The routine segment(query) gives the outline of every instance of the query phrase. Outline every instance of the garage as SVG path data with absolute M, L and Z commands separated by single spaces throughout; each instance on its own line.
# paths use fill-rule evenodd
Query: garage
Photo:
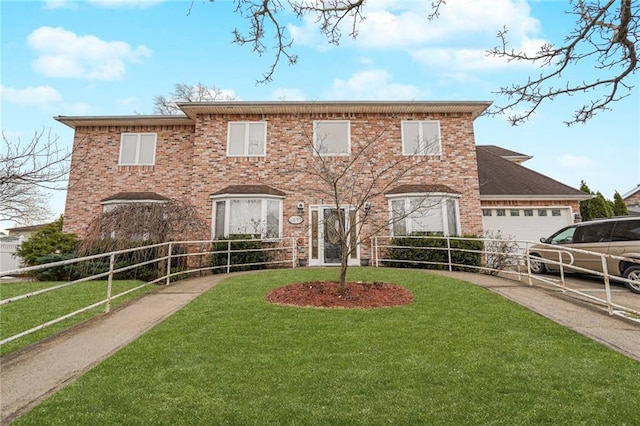
M 522 240 L 538 242 L 541 237 L 547 237 L 556 231 L 563 227 L 573 223 L 573 215 L 570 207 L 509 206 L 511 207 L 483 207 L 482 211 L 483 217 L 483 227 L 485 231 L 494 233 L 498 231 L 505 237 L 509 237 L 516 240 Z

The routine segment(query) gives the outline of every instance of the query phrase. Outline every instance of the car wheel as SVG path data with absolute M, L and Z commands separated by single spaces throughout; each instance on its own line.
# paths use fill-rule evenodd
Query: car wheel
M 542 261 L 539 255 L 535 254 L 531 254 L 530 257 L 530 271 L 535 274 L 544 274 L 548 271 L 546 266 Z
M 623 276 L 624 278 L 632 281 L 633 283 L 625 282 L 625 284 L 632 292 L 640 294 L 640 265 L 634 265 L 625 269 Z

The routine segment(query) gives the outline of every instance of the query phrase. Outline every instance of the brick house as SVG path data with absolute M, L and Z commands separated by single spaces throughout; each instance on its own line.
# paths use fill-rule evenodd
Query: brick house
M 636 216 L 640 215 L 640 185 L 638 185 L 628 192 L 622 195 L 623 200 L 627 206 L 630 215 Z
M 473 122 L 491 103 L 487 102 L 215 102 L 179 104 L 185 116 L 104 116 L 82 117 L 60 116 L 55 119 L 75 130 L 73 158 L 66 204 L 64 230 L 83 237 L 90 220 L 115 205 L 127 202 L 160 202 L 167 198 L 180 198 L 197 207 L 211 228 L 211 234 L 189 237 L 203 239 L 238 233 L 257 234 L 264 238 L 302 237 L 308 249 L 310 266 L 336 263 L 330 234 L 322 224 L 341 213 L 346 221 L 364 221 L 363 236 L 376 232 L 386 235 L 422 231 L 451 235 L 482 235 L 482 221 Z M 338 210 L 317 174 L 310 173 L 320 162 L 365 161 L 359 155 L 369 143 L 371 171 L 366 164 L 350 169 L 350 173 L 361 173 L 365 182 L 367 173 L 375 173 L 383 167 L 406 172 L 376 176 L 379 181 L 368 189 L 372 196 L 360 203 L 342 200 Z M 353 239 L 352 264 L 369 255 L 366 247 Z M 413 211 L 416 200 L 435 201 Z

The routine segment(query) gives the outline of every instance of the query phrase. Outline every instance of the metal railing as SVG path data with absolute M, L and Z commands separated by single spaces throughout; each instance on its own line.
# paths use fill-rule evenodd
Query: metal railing
M 152 284 L 169 284 L 188 275 L 201 273 L 228 273 L 234 270 L 297 266 L 297 243 L 295 238 L 283 238 L 275 240 L 245 240 L 181 241 L 156 244 L 54 262 L 46 264 L 16 269 L 0 272 L 0 277 L 13 276 L 30 277 L 34 274 L 56 268 L 66 268 L 78 277 L 53 286 L 0 300 L 0 307 L 44 294 L 90 281 L 106 278 L 105 298 L 99 301 L 0 340 L 0 346 L 100 306 L 104 306 L 104 312 L 109 313 L 113 300 Z M 117 294 L 112 293 L 114 280 L 123 275 L 134 274 L 138 270 L 146 267 L 156 271 L 155 278 L 146 280 L 142 284 Z M 260 261 L 245 261 L 248 253 L 260 253 Z M 235 248 L 248 242 L 254 248 Z M 83 274 L 83 271 L 91 271 L 96 273 Z M 126 257 L 129 261 L 123 262 Z
M 1 272 L 0 276 L 33 274 L 48 269 L 63 267 L 75 267 L 76 272 L 84 270 L 96 272 L 78 277 L 47 288 L 0 300 L 0 306 L 97 279 L 107 279 L 104 299 L 0 341 L 2 345 L 61 321 L 100 306 L 104 306 L 104 312 L 109 312 L 113 300 L 149 285 L 157 283 L 167 285 L 174 281 L 193 274 L 227 273 L 239 270 L 290 267 L 297 267 L 299 248 L 296 238 L 288 237 L 274 240 L 231 240 L 181 241 L 157 244 L 55 262 L 47 264 Z M 550 285 L 564 292 L 575 294 L 605 308 L 609 314 L 630 317 L 640 320 L 640 304 L 635 308 L 614 299 L 610 282 L 632 282 L 610 273 L 607 261 L 612 259 L 640 264 L 639 260 L 548 245 L 544 250 L 557 253 L 558 260 L 545 259 L 544 262 L 559 270 L 559 278 L 531 273 L 531 258 L 528 253 L 533 242 L 498 239 L 484 239 L 457 237 L 401 237 L 440 241 L 435 246 L 396 245 L 392 236 L 378 236 L 371 239 L 371 264 L 376 267 L 387 266 L 397 266 L 472 271 L 496 275 L 511 276 L 520 281 L 526 280 L 526 285 Z M 593 290 L 573 287 L 566 278 L 566 270 L 586 273 L 603 278 L 605 297 L 594 296 Z M 142 268 L 151 269 L 156 278 L 144 280 L 142 284 L 117 294 L 112 294 L 114 280 L 123 275 L 134 274 Z M 602 265 L 601 272 L 573 266 L 575 252 L 599 257 Z M 394 250 L 411 250 L 438 255 L 425 260 L 390 258 Z M 460 241 L 475 241 L 480 248 L 476 249 L 467 247 Z M 122 258 L 128 258 L 130 262 L 123 262 Z M 261 256 L 251 256 L 252 252 Z
M 411 239 L 430 239 L 441 242 L 436 246 L 395 245 L 393 236 L 377 236 L 372 239 L 372 257 L 374 267 L 403 265 L 410 267 L 471 271 L 511 277 L 521 281 L 525 280 L 528 285 L 545 285 L 558 289 L 564 293 L 569 293 L 604 309 L 611 315 L 619 316 L 636 321 L 640 321 L 640 295 L 636 295 L 626 288 L 615 296 L 610 283 L 639 285 L 638 283 L 624 278 L 609 270 L 609 265 L 614 261 L 640 265 L 640 259 L 636 259 L 553 245 L 545 245 L 529 241 L 430 236 L 402 237 L 402 240 Z M 531 260 L 542 260 L 528 255 L 530 247 L 535 244 L 545 247 L 541 250 L 558 255 L 556 259 L 543 259 L 544 263 L 558 270 L 558 276 L 531 273 Z M 602 279 L 604 295 L 599 297 L 596 293 L 602 292 L 590 287 L 585 287 L 580 281 L 568 279 L 567 272 L 587 274 L 592 277 L 598 277 Z M 398 259 L 390 256 L 399 250 L 414 250 L 418 252 L 440 253 L 432 256 L 447 260 L 432 260 Z M 601 270 L 589 269 L 573 265 L 577 253 L 597 259 L 601 266 Z M 478 264 L 457 262 L 455 258 L 460 258 L 463 253 L 475 254 L 482 261 Z M 461 247 L 459 241 L 481 241 L 483 249 L 477 250 Z M 501 256 L 503 262 L 497 267 L 491 265 L 491 260 Z M 504 246 L 505 242 L 511 242 L 507 251 L 495 249 Z

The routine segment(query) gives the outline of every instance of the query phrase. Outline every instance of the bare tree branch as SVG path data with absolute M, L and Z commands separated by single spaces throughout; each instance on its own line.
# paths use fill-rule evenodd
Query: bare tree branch
M 206 86 L 199 82 L 194 85 L 189 85 L 181 83 L 176 84 L 173 92 L 168 97 L 162 96 L 156 96 L 154 99 L 154 113 L 162 115 L 180 115 L 184 113 L 177 105 L 178 102 L 204 102 L 227 101 L 234 101 L 236 96 L 226 93 L 221 89 L 214 86 Z
M 564 122 L 568 125 L 586 122 L 599 112 L 610 109 L 611 104 L 628 96 L 633 88 L 633 75 L 638 71 L 638 60 L 637 55 L 639 39 L 638 26 L 640 20 L 639 3 L 631 0 L 609 0 L 603 4 L 599 1 L 578 0 L 573 3 L 571 14 L 575 15 L 577 20 L 575 29 L 567 36 L 561 46 L 545 44 L 534 54 L 508 49 L 507 28 L 497 34 L 502 44 L 487 53 L 496 57 L 505 58 L 509 61 L 523 61 L 538 64 L 545 70 L 536 78 L 529 78 L 526 83 L 502 87 L 498 93 L 507 96 L 510 101 L 506 104 L 495 109 L 489 114 L 499 114 L 508 113 L 517 107 L 526 106 L 526 112 L 509 116 L 509 120 L 514 126 L 527 120 L 533 115 L 543 102 L 550 101 L 561 95 L 570 96 L 574 94 L 585 93 L 591 94 L 591 100 L 577 109 L 571 120 Z M 592 65 L 603 77 L 573 82 L 568 79 L 557 86 L 554 82 L 561 81 L 563 74 L 579 64 Z
M 2 133 L 2 149 L 0 153 L 0 220 L 8 220 L 23 224 L 44 220 L 49 216 L 48 197 L 42 190 L 57 190 L 65 188 L 70 163 L 71 153 L 60 146 L 58 137 L 45 133 L 44 129 L 40 132 L 36 132 L 29 142 L 23 143 L 19 138 L 13 142 Z

